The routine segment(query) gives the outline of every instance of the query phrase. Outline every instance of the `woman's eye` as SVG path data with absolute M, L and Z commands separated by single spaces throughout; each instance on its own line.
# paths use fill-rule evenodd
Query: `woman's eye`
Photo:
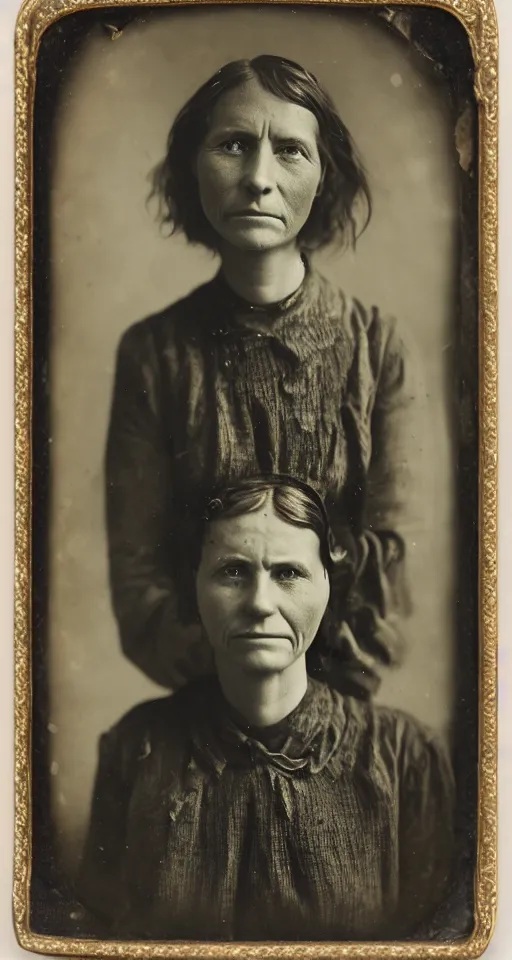
M 300 571 L 290 566 L 281 568 L 276 572 L 276 579 L 281 582 L 286 582 L 298 579 L 301 577 Z
M 239 566 L 231 565 L 223 568 L 221 572 L 226 579 L 236 581 L 241 579 L 243 575 L 243 571 Z
M 298 157 L 302 155 L 302 151 L 298 146 L 293 144 L 285 145 L 281 148 L 281 153 L 290 158 L 294 158 Z
M 222 144 L 224 151 L 232 155 L 240 155 L 244 150 L 245 146 L 241 140 L 234 139 L 226 141 Z

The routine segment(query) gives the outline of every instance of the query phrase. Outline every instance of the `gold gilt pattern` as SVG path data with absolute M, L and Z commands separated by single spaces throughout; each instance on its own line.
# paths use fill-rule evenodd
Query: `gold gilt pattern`
M 16 281 L 15 299 L 16 385 L 15 414 L 16 437 L 15 664 L 15 800 L 14 915 L 17 938 L 23 948 L 44 954 L 97 957 L 168 958 L 275 958 L 281 960 L 334 958 L 416 960 L 433 958 L 472 958 L 482 955 L 492 933 L 496 904 L 497 818 L 497 726 L 496 703 L 497 621 L 497 177 L 498 155 L 497 24 L 492 0 L 432 0 L 428 5 L 456 15 L 469 35 L 476 68 L 475 93 L 479 107 L 480 257 L 479 270 L 480 422 L 480 572 L 480 714 L 479 842 L 475 889 L 475 928 L 470 938 L 450 943 L 294 944 L 150 943 L 95 942 L 31 934 L 28 917 L 31 854 L 30 753 L 31 729 L 31 429 L 32 299 L 31 262 L 32 225 L 32 161 L 31 140 L 37 51 L 42 33 L 64 15 L 90 8 L 125 6 L 124 0 L 26 0 L 19 14 L 16 32 Z M 394 9 L 425 6 L 424 0 L 393 0 Z M 316 0 L 350 6 L 361 6 L 362 0 Z M 363 0 L 367 8 L 385 7 L 383 0 Z M 151 0 L 151 5 L 170 6 L 172 0 Z M 131 0 L 131 6 L 148 6 L 147 0 Z M 201 4 L 212 0 L 190 0 Z

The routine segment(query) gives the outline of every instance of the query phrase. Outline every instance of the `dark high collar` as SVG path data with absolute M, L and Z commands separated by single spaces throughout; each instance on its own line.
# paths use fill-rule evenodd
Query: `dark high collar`
M 305 696 L 293 711 L 277 724 L 262 729 L 245 723 L 226 700 L 217 680 L 209 679 L 207 695 L 196 718 L 193 740 L 196 755 L 219 776 L 227 764 L 243 765 L 266 765 L 288 775 L 301 771 L 315 773 L 324 768 L 334 757 L 339 761 L 344 751 L 340 749 L 346 740 L 349 728 L 341 697 L 327 686 L 308 677 L 308 686 Z
M 322 351 L 331 347 L 339 337 L 343 328 L 347 305 L 343 293 L 333 288 L 326 280 L 306 263 L 306 273 L 303 281 L 297 290 L 283 300 L 272 304 L 254 305 L 245 300 L 232 290 L 221 271 L 203 288 L 205 324 L 211 336 L 228 342 L 266 338 L 273 339 L 300 363 L 306 363 L 315 355 L 320 357 Z

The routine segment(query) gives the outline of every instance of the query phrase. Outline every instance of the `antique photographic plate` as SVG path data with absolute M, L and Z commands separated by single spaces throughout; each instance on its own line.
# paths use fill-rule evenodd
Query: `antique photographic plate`
M 497 25 L 492 0 L 259 2 L 24 0 L 16 27 L 16 332 L 15 795 L 14 925 L 20 946 L 40 954 L 89 957 L 466 958 L 481 956 L 492 935 L 496 908 L 497 412 Z M 238 666 L 231 698 L 229 648 L 216 647 L 208 581 L 208 530 L 242 537 L 221 589 L 233 599 L 228 628 L 234 637 L 245 589 L 240 556 L 252 571 L 260 541 L 265 571 L 276 542 L 305 553 L 306 573 L 281 565 L 271 587 L 286 599 L 250 615 L 259 623 L 285 622 L 287 668 Z M 343 657 L 354 656 L 353 669 L 332 683 L 302 648 L 310 594 L 321 625 L 310 639 L 316 646 L 330 609 Z M 226 511 L 227 489 L 256 474 L 272 501 L 272 524 L 254 529 L 263 507 Z M 290 711 L 274 714 L 261 677 L 306 676 L 313 677 L 302 700 L 289 678 Z M 295 521 L 277 510 L 283 488 L 318 518 Z M 321 556 L 329 597 L 300 586 Z M 337 565 L 348 559 L 353 580 L 337 607 Z M 197 610 L 189 616 L 185 580 L 195 582 Z M 195 564 L 196 520 L 204 526 Z M 403 560 L 407 584 L 397 580 Z

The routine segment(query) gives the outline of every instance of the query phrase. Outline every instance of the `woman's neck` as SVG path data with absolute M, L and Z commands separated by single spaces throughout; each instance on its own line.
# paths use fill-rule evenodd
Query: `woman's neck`
M 247 672 L 217 656 L 216 661 L 219 680 L 224 696 L 234 709 L 252 726 L 264 727 L 274 725 L 287 716 L 296 708 L 303 698 L 307 689 L 307 676 L 304 656 L 289 666 L 286 670 L 279 673 L 271 673 Z
M 250 303 L 264 305 L 278 302 L 293 294 L 300 286 L 305 276 L 305 264 L 296 245 L 268 251 L 245 251 L 230 247 L 221 250 L 222 270 L 228 285 L 241 297 Z

